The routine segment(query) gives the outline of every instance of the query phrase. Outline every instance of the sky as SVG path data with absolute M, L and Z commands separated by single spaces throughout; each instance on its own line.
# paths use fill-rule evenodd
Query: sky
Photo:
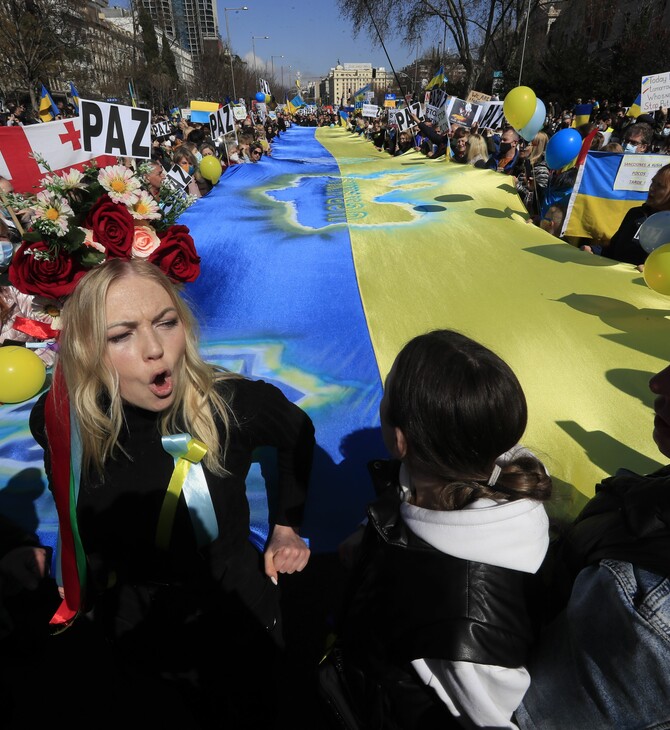
M 228 19 L 232 51 L 253 65 L 254 46 L 258 66 L 266 65 L 269 71 L 274 64 L 275 78 L 280 82 L 282 65 L 285 85 L 291 84 L 298 70 L 304 83 L 322 78 L 338 63 L 371 63 L 373 67 L 383 67 L 390 71 L 390 65 L 382 47 L 373 43 L 364 32 L 354 39 L 350 22 L 340 16 L 337 0 L 250 0 L 245 3 L 232 0 L 219 0 L 218 5 L 219 34 L 226 42 L 226 15 Z M 385 44 L 395 71 L 415 61 L 416 47 L 409 49 L 397 39 L 389 39 Z M 110 6 L 129 7 L 129 0 L 110 0 Z M 425 49 L 437 43 L 437 39 L 423 38 Z M 224 8 L 240 8 L 246 4 L 248 11 L 224 12 Z M 257 37 L 252 44 L 252 35 Z

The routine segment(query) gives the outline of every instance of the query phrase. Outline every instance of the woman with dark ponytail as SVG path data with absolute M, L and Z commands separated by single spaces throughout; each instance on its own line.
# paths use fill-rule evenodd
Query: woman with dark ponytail
M 509 366 L 490 350 L 456 331 L 438 330 L 413 338 L 399 353 L 387 377 L 379 414 L 384 441 L 393 461 L 372 461 L 370 469 L 378 496 L 368 509 L 368 521 L 356 551 L 348 594 L 344 604 L 334 653 L 345 680 L 351 714 L 348 727 L 423 730 L 467 727 L 516 728 L 512 717 L 530 684 L 525 660 L 534 637 L 533 596 L 539 586 L 536 576 L 549 544 L 548 520 L 543 504 L 551 495 L 551 480 L 542 463 L 527 449 L 519 445 L 527 424 L 527 408 L 523 390 Z

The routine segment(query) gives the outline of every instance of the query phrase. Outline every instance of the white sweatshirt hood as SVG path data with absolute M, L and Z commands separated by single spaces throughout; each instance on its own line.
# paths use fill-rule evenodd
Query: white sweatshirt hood
M 462 509 L 447 511 L 429 510 L 403 502 L 400 508 L 401 517 L 412 532 L 439 551 L 452 556 L 530 573 L 537 573 L 549 546 L 548 519 L 543 503 L 528 499 L 499 502 L 489 499 L 480 499 Z M 402 485 L 400 490 L 406 495 L 409 491 Z M 404 480 L 401 472 L 401 486 Z

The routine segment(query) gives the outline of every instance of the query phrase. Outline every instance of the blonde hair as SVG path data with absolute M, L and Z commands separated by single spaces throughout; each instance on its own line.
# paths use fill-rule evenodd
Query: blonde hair
M 175 286 L 157 266 L 144 260 L 111 259 L 84 275 L 66 302 L 62 314 L 63 327 L 60 339 L 57 367 L 61 369 L 68 389 L 70 403 L 80 428 L 83 454 L 81 469 L 102 471 L 107 460 L 123 449 L 119 443 L 124 417 L 117 373 L 106 364 L 107 335 L 106 302 L 109 289 L 117 281 L 129 277 L 152 281 L 160 286 L 169 294 L 185 332 L 185 353 L 177 371 L 176 396 L 172 405 L 159 415 L 159 429 L 162 436 L 186 431 L 206 444 L 208 451 L 203 460 L 207 468 L 214 473 L 225 473 L 225 460 L 230 424 L 234 417 L 228 402 L 215 388 L 215 384 L 242 376 L 215 367 L 205 362 L 199 353 L 197 324 L 189 307 Z M 217 417 L 221 419 L 225 436 L 222 444 L 216 422 Z
M 480 157 L 486 160 L 489 156 L 488 147 L 485 139 L 482 134 L 475 133 L 471 133 L 468 139 L 467 145 L 468 149 L 467 154 L 467 161 L 469 162 L 475 158 Z
M 534 165 L 541 159 L 545 152 L 549 137 L 544 131 L 539 131 L 532 140 L 532 150 L 529 158 L 532 165 Z

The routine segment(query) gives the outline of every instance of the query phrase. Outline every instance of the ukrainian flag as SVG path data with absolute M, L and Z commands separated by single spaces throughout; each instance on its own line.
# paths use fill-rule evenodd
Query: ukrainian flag
M 191 109 L 190 121 L 199 123 L 208 124 L 210 119 L 209 117 L 210 113 L 216 112 L 221 106 L 219 103 L 196 100 L 190 100 L 190 111 Z
M 288 113 L 292 115 L 297 111 L 297 107 L 293 105 L 291 101 L 287 99 L 286 100 L 285 105 L 288 112 Z
M 574 107 L 574 113 L 575 117 L 572 124 L 573 127 L 578 127 L 589 122 L 593 109 L 593 104 L 579 104 Z
M 428 91 L 433 88 L 441 86 L 446 80 L 444 74 L 444 70 L 442 65 L 438 70 L 436 75 L 431 79 L 423 90 Z
M 54 102 L 46 87 L 42 83 L 41 88 L 39 111 L 39 117 L 42 122 L 48 122 L 53 120 L 60 112 L 60 111 Z
M 133 85 L 131 80 L 128 83 L 129 94 L 132 107 L 137 107 L 137 103 Z
M 70 82 L 70 88 L 72 99 L 73 104 L 78 115 L 79 111 L 80 99 L 79 94 L 76 88 L 72 82 Z
M 639 93 L 631 106 L 627 111 L 626 116 L 636 118 L 642 114 L 641 106 L 641 93 Z
M 304 101 L 298 93 L 290 102 L 296 109 L 306 105 Z
M 616 232 L 626 214 L 631 208 L 642 205 L 647 197 L 647 191 L 614 190 L 614 183 L 624 155 L 620 153 L 604 152 L 590 152 L 586 157 L 571 197 L 569 218 L 563 235 L 587 238 L 597 240 L 602 238 L 611 239 Z

